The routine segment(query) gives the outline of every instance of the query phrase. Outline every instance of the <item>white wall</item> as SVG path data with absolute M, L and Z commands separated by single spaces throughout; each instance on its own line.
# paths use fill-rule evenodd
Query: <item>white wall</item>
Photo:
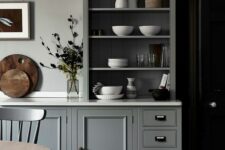
M 31 5 L 30 13 L 31 17 L 31 40 L 21 40 L 23 41 L 16 40 L 0 41 L 0 59 L 1 59 L 8 55 L 13 54 L 21 54 L 26 55 L 34 60 L 38 65 L 40 61 L 45 64 L 56 63 L 56 59 L 50 56 L 45 49 L 41 44 L 40 35 L 44 40 L 46 44 L 48 44 L 51 49 L 54 50 L 55 46 L 53 42 L 52 43 L 52 38 L 51 34 L 56 32 L 60 34 L 62 42 L 66 45 L 67 40 L 72 39 L 69 28 L 67 19 L 71 13 L 75 18 L 79 19 L 79 25 L 77 29 L 80 35 L 78 41 L 80 43 L 82 39 L 83 29 L 82 17 L 83 15 L 83 0 L 28 0 Z M 56 70 L 51 70 L 46 68 L 42 68 L 39 64 L 40 72 L 40 77 L 38 86 L 36 90 L 39 91 L 62 92 L 66 92 L 66 77 L 63 73 Z M 11 0 L 0 0 L 1 1 L 11 1 Z M 12 0 L 13 2 L 17 0 Z

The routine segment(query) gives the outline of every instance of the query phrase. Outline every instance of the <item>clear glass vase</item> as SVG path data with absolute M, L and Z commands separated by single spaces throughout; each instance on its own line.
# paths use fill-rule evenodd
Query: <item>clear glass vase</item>
M 75 79 L 68 79 L 67 82 L 67 98 L 78 98 L 79 96 L 79 80 Z

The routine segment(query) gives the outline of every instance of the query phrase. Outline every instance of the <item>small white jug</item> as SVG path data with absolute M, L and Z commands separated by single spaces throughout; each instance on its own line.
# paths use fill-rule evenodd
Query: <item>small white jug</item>
M 128 0 L 116 0 L 115 3 L 115 8 L 128 8 Z

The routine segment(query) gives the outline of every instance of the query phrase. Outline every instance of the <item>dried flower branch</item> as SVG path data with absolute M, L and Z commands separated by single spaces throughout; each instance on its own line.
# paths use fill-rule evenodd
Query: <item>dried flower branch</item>
M 47 67 L 44 63 L 40 62 L 40 65 L 43 67 L 51 69 L 57 69 L 67 74 L 70 78 L 75 80 L 76 78 L 77 73 L 78 69 L 84 68 L 83 67 L 83 41 L 80 46 L 75 43 L 77 36 L 78 38 L 78 34 L 75 30 L 76 25 L 78 24 L 78 20 L 72 17 L 74 16 L 70 15 L 69 19 L 68 17 L 69 27 L 70 28 L 72 35 L 72 40 L 70 40 L 68 41 L 66 46 L 63 46 L 61 43 L 60 35 L 57 33 L 53 33 L 52 35 L 56 41 L 56 52 L 53 52 L 45 43 L 42 37 L 40 38 L 42 44 L 48 52 L 48 54 L 56 58 L 59 62 L 59 65 L 53 64 L 52 63 L 48 66 Z

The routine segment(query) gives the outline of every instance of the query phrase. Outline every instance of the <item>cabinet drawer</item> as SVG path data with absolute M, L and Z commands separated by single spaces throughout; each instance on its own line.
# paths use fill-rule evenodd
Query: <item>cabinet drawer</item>
M 143 110 L 143 126 L 176 126 L 177 115 L 176 114 L 176 110 Z
M 170 147 L 176 147 L 176 130 L 143 130 L 143 147 L 146 148 L 153 148 Z

